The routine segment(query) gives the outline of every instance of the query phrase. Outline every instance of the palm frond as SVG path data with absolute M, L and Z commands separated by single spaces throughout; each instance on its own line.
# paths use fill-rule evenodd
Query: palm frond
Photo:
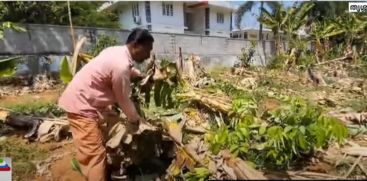
M 245 4 L 240 5 L 235 14 L 235 24 L 238 29 L 240 29 L 240 25 L 241 25 L 242 18 L 244 15 L 246 13 L 250 11 L 251 11 L 251 10 L 255 4 L 255 2 L 253 1 L 248 1 L 244 3 Z

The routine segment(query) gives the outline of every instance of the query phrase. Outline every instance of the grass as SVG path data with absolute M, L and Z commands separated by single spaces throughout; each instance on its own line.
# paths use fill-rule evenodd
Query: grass
M 27 144 L 26 141 L 17 138 L 9 137 L 5 139 L 7 140 L 0 141 L 0 155 L 5 157 L 9 157 L 12 159 L 13 177 L 14 180 L 26 180 L 35 175 L 37 171 L 35 161 L 40 161 L 45 159 L 48 157 L 48 153 L 45 149 L 41 149 L 35 144 Z
M 31 114 L 37 116 L 48 116 L 51 114 L 57 117 L 61 116 L 65 113 L 55 104 L 57 103 L 49 102 L 36 101 L 34 102 L 30 102 L 25 104 L 23 103 L 14 104 L 3 106 L 15 112 L 27 114 Z
M 367 98 L 361 98 L 359 99 L 353 99 L 347 100 L 343 106 L 346 107 L 350 107 L 354 110 L 358 112 L 366 112 L 367 110 Z
M 217 78 L 220 77 L 223 73 L 230 72 L 230 69 L 232 68 L 225 67 L 215 66 L 211 68 L 209 72 L 209 76 L 210 74 L 213 78 Z

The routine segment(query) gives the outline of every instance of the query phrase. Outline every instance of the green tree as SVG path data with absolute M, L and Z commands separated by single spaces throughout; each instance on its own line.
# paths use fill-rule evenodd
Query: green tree
M 342 14 L 348 10 L 348 2 L 346 1 L 313 1 L 314 5 L 314 9 L 313 7 L 311 11 L 309 11 L 309 17 L 316 20 L 321 21 L 328 19 L 331 19 L 336 18 L 341 14 Z M 302 2 L 305 3 L 309 3 L 307 2 Z
M 285 25 L 287 17 L 287 13 L 285 9 L 282 4 L 278 4 L 273 12 L 269 12 L 268 10 L 264 8 L 262 9 L 263 13 L 263 16 L 258 20 L 267 27 L 271 29 L 274 35 L 275 39 L 276 47 L 278 56 L 280 54 L 282 49 L 281 42 L 281 37 L 280 35 Z
M 283 31 L 286 33 L 288 42 L 290 49 L 288 58 L 285 64 L 289 66 L 288 68 L 289 68 L 293 65 L 298 62 L 298 59 L 304 48 L 306 47 L 304 42 L 298 34 L 301 27 L 305 25 L 307 22 L 307 17 L 311 9 L 313 8 L 314 4 L 312 3 L 303 3 L 299 6 L 295 5 L 289 9 L 287 11 L 287 15 L 285 21 L 285 25 Z
M 279 2 L 271 1 L 263 1 L 259 2 L 253 1 L 248 1 L 239 6 L 238 10 L 236 12 L 236 20 L 235 25 L 236 25 L 238 29 L 240 29 L 240 25 L 242 20 L 242 18 L 246 13 L 251 11 L 251 9 L 255 7 L 258 4 L 256 3 L 260 3 L 260 19 L 261 19 L 265 5 L 273 11 L 279 4 Z M 260 21 L 259 30 L 259 40 L 263 40 L 262 32 L 263 26 L 263 25 Z
M 9 21 L 19 23 L 51 24 L 64 25 L 69 25 L 67 2 L 41 2 L 31 1 L 29 2 L 0 2 L 0 21 Z M 104 2 L 70 2 L 71 7 L 72 19 L 74 25 L 77 26 L 105 27 L 108 28 L 118 28 L 118 14 L 111 12 L 97 12 L 98 7 Z
M 315 42 L 315 55 L 317 62 L 319 62 L 323 61 L 323 59 L 324 55 L 327 50 L 327 49 L 325 46 L 326 42 L 330 41 L 329 40 L 329 37 L 333 27 L 329 25 L 332 23 L 330 21 L 326 19 L 327 20 L 320 21 L 316 21 L 311 24 L 311 30 L 310 34 L 312 38 Z
M 345 13 L 341 15 L 336 19 L 331 19 L 332 23 L 330 29 L 333 29 L 333 31 L 329 33 L 328 37 L 329 36 L 334 36 L 339 34 L 343 34 L 345 36 L 345 40 L 347 47 L 347 52 L 352 52 L 352 44 L 353 42 L 358 36 L 361 32 L 364 32 L 365 28 L 367 25 L 367 21 L 357 15 L 356 15 L 352 13 Z
M 280 37 L 279 32 L 284 32 L 287 36 L 288 44 L 290 48 L 290 52 L 288 56 L 287 55 L 287 60 L 285 65 L 290 65 L 298 62 L 298 59 L 303 50 L 307 47 L 305 42 L 301 38 L 298 33 L 301 27 L 307 23 L 307 15 L 314 5 L 315 4 L 309 3 L 303 3 L 299 5 L 295 2 L 294 6 L 286 10 L 281 4 L 275 6 L 275 9 L 271 12 L 267 11 L 264 7 L 262 10 L 263 16 L 259 18 L 260 22 L 267 26 L 267 27 L 271 28 L 276 38 L 278 56 L 281 52 Z

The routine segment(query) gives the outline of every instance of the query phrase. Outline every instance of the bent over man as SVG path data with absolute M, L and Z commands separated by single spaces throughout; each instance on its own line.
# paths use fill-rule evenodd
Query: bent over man
M 131 90 L 130 83 L 130 78 L 142 75 L 139 71 L 133 67 L 133 62 L 141 63 L 150 56 L 154 40 L 150 33 L 146 30 L 139 29 L 135 29 L 130 34 L 124 46 L 114 46 L 105 49 L 89 63 L 84 66 L 76 74 L 63 93 L 59 100 L 59 106 L 67 112 L 67 116 L 69 121 L 74 143 L 77 149 L 77 159 L 79 162 L 84 176 L 91 181 L 101 181 L 106 180 L 106 151 L 101 130 L 99 123 L 98 112 L 113 104 L 117 103 L 126 116 L 130 124 L 138 125 L 142 120 L 137 111 L 130 97 Z

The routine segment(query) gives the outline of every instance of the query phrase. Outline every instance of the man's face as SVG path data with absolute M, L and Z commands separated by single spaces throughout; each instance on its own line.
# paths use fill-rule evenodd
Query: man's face
M 153 47 L 153 43 L 151 42 L 146 42 L 148 43 L 140 44 L 134 44 L 133 47 L 133 59 L 138 63 L 142 63 L 142 62 L 150 57 L 150 52 L 152 51 Z

